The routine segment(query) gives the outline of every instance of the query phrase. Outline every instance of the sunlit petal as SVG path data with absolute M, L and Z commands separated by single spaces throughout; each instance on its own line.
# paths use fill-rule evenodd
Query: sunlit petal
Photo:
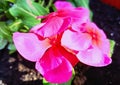
M 46 23 L 41 23 L 31 28 L 30 32 L 37 33 L 39 29 L 40 31 L 41 27 Z
M 91 38 L 88 34 L 84 33 L 73 32 L 69 30 L 68 30 L 64 32 L 62 37 L 61 42 L 62 46 L 64 46 L 73 50 L 79 51 L 80 50 L 84 50 L 88 48 L 91 44 Z
M 65 1 L 56 1 L 55 4 L 54 4 L 57 9 L 57 10 L 64 9 L 71 9 L 75 7 L 69 2 Z
M 36 69 L 42 74 L 47 81 L 54 83 L 62 83 L 66 82 L 71 78 L 72 74 L 72 66 L 66 58 L 60 53 L 58 49 L 53 47 L 53 48 L 48 49 L 42 58 L 38 61 L 37 61 L 36 65 Z M 64 74 L 64 79 L 63 77 Z
M 51 46 L 50 45 L 47 39 L 42 41 L 39 40 L 35 34 L 31 33 L 21 33 L 17 32 L 13 34 L 13 40 L 16 48 L 19 53 L 26 59 L 30 61 L 37 61 L 37 59 L 41 58 L 44 53 L 46 50 L 47 49 Z
M 88 49 L 84 51 L 80 51 L 77 55 L 78 59 L 83 63 L 91 66 L 100 67 L 105 66 L 110 64 L 112 60 L 111 59 L 111 58 L 107 56 L 107 55 L 102 53 L 101 50 L 100 50 L 97 48 L 90 48 L 92 49 Z
M 78 58 L 77 58 L 75 53 L 73 52 L 68 51 L 68 50 L 63 47 L 59 47 L 59 50 L 64 56 L 72 65 L 73 67 L 79 62 Z
M 70 18 L 67 18 L 63 19 L 59 17 L 53 17 L 47 21 L 38 31 L 37 33 L 44 37 L 48 37 L 58 34 L 60 32 L 65 30 L 65 28 L 66 30 L 70 22 Z

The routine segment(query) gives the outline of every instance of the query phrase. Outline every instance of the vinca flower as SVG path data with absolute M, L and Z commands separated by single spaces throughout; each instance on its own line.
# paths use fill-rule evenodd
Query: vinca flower
M 79 29 L 79 31 L 71 30 L 66 30 L 63 35 L 61 40 L 61 44 L 67 48 L 78 51 L 77 56 L 78 59 L 85 64 L 92 66 L 99 67 L 109 65 L 111 62 L 112 61 L 109 55 L 110 53 L 110 49 L 109 45 L 110 47 L 109 41 L 106 36 L 104 32 L 100 29 L 93 23 L 91 22 L 86 22 L 88 23 L 84 23 Z
M 105 66 L 110 64 L 112 60 L 109 56 L 110 51 L 109 42 L 104 32 L 95 25 L 94 23 L 90 22 L 88 9 L 82 7 L 78 7 L 76 8 L 69 3 L 70 2 L 63 2 L 59 1 L 55 3 L 56 11 L 46 15 L 42 16 L 38 16 L 37 19 L 41 18 L 42 19 L 43 19 L 41 23 L 35 26 L 27 33 L 23 33 L 17 32 L 13 33 L 13 41 L 18 52 L 26 59 L 33 62 L 36 62 L 35 68 L 40 72 L 45 79 L 46 80 L 51 83 L 64 83 L 70 80 L 72 73 L 73 68 L 79 61 L 90 66 L 101 67 L 101 66 Z M 63 77 L 64 74 L 64 79 Z
M 50 13 L 50 14 L 43 16 L 39 16 L 36 18 L 41 18 L 43 19 L 42 26 L 41 23 L 36 26 L 35 26 L 33 30 L 36 29 L 38 29 L 34 31 L 34 32 L 44 37 L 48 37 L 51 36 L 56 35 L 55 33 L 59 34 L 60 33 L 66 30 L 66 28 L 67 30 L 69 26 L 73 26 L 74 28 L 81 24 L 87 22 L 85 21 L 89 20 L 89 13 L 88 9 L 82 7 L 78 7 L 76 8 L 71 5 L 70 4 L 69 2 L 65 2 L 63 3 L 60 1 L 59 1 L 55 3 L 55 5 L 57 9 L 57 11 L 53 12 Z M 63 6 L 66 5 L 66 6 L 64 9 Z M 49 30 L 48 28 L 49 26 Z
M 17 32 L 13 34 L 13 40 L 16 47 L 19 53 L 26 59 L 30 61 L 36 62 L 36 68 L 43 76 L 46 80 L 52 83 L 62 83 L 66 82 L 71 79 L 73 67 L 71 66 L 75 66 L 78 62 L 78 61 L 77 57 L 73 54 L 67 51 L 61 44 L 60 39 L 61 41 L 61 36 L 58 35 L 49 37 L 50 38 L 43 38 L 37 34 L 35 33 L 21 33 Z M 64 74 L 64 79 L 63 77 Z

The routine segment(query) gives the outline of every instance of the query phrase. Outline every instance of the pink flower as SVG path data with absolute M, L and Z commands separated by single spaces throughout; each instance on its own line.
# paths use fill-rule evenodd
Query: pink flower
M 61 38 L 61 35 L 52 36 L 48 38 L 43 38 L 40 36 L 34 33 L 21 33 L 17 32 L 13 34 L 13 40 L 16 47 L 16 48 L 21 55 L 26 59 L 30 61 L 36 62 L 36 68 L 43 76 L 46 80 L 52 83 L 62 83 L 66 82 L 70 79 L 72 75 L 72 71 L 73 67 L 72 66 L 76 65 L 78 61 L 78 60 L 75 55 L 71 53 L 66 50 L 65 49 L 65 48 L 61 46 L 60 42 Z M 63 77 L 64 74 L 64 79 Z
M 55 35 L 65 31 L 67 29 L 69 28 L 67 27 L 73 26 L 74 28 L 81 24 L 87 22 L 85 21 L 89 20 L 89 13 L 88 9 L 81 7 L 76 8 L 72 6 L 69 2 L 65 2 L 65 1 L 63 2 L 59 1 L 55 3 L 55 5 L 57 9 L 57 11 L 44 16 L 39 16 L 36 18 L 42 18 L 43 20 L 42 25 L 41 27 L 41 23 L 34 27 L 34 29 L 38 29 L 35 31 L 34 32 L 44 37 L 54 36 Z M 63 6 L 66 6 L 64 9 Z M 49 30 L 48 28 L 49 26 Z
M 82 8 L 75 8 L 71 5 L 66 2 L 64 5 L 66 4 L 70 6 L 68 10 L 67 5 L 65 9 L 64 8 L 60 8 L 60 6 L 63 7 L 62 3 L 61 2 L 59 3 L 58 1 L 57 5 L 60 4 L 59 9 L 55 12 L 53 12 L 47 15 L 43 16 L 39 16 L 38 18 L 40 18 L 44 19 L 41 23 L 33 27 L 30 31 L 30 33 L 21 33 L 17 32 L 13 34 L 13 40 L 17 50 L 24 58 L 30 61 L 36 62 L 36 68 L 43 76 L 46 80 L 52 83 L 63 83 L 67 81 L 71 78 L 72 74 L 72 66 L 75 66 L 78 62 L 78 60 L 74 51 L 67 49 L 66 51 L 66 47 L 62 46 L 61 45 L 61 39 L 62 35 L 65 30 L 69 29 L 70 26 L 75 25 L 75 23 L 79 22 L 79 24 L 86 22 L 89 17 L 89 13 L 87 9 L 80 7 Z M 63 77 L 64 74 L 64 79 Z
M 112 60 L 111 59 L 109 56 L 110 51 L 109 42 L 107 38 L 106 37 L 105 33 L 100 29 L 93 23 L 89 22 L 82 24 L 81 26 L 77 31 L 75 30 L 66 30 L 63 34 L 61 41 L 62 46 L 63 46 L 72 50 L 74 50 L 78 51 L 77 56 L 79 60 L 85 64 L 92 66 L 101 67 L 101 66 L 105 66 L 111 63 Z
M 75 8 L 70 2 L 64 1 L 56 1 L 55 4 L 54 4 L 57 10 L 70 9 L 74 9 Z
M 35 26 L 31 29 L 29 33 L 23 33 L 15 32 L 13 35 L 13 40 L 17 50 L 24 58 L 30 61 L 36 62 L 36 68 L 43 76 L 46 80 L 52 83 L 62 83 L 66 82 L 70 79 L 72 75 L 72 71 L 73 67 L 71 66 L 75 66 L 78 62 L 78 59 L 82 62 L 88 65 L 93 66 L 97 66 L 97 67 L 101 66 L 105 66 L 111 63 L 111 59 L 109 56 L 109 42 L 105 35 L 103 31 L 98 28 L 95 24 L 90 22 L 89 19 L 89 12 L 87 9 L 80 7 L 76 8 L 71 5 L 70 3 L 66 2 L 63 3 L 59 1 L 59 2 L 54 3 L 57 9 L 57 11 L 44 16 L 38 16 L 38 18 L 42 18 L 43 19 L 42 23 L 39 24 Z M 65 7 L 65 8 L 62 7 L 66 6 Z M 64 74 L 64 79 L 63 77 Z

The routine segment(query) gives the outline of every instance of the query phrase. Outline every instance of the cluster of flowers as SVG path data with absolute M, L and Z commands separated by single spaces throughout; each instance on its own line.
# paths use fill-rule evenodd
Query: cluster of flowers
M 13 33 L 13 40 L 17 50 L 24 58 L 30 61 L 36 62 L 36 68 L 43 76 L 46 80 L 52 83 L 63 83 L 68 81 L 71 77 L 73 68 L 79 61 L 87 65 L 98 67 L 105 66 L 111 63 L 112 60 L 109 56 L 110 52 L 109 41 L 103 31 L 97 27 L 94 23 L 90 21 L 89 16 L 89 10 L 85 8 L 81 7 L 73 7 L 71 3 L 63 1 L 58 1 L 55 3 L 56 11 L 44 16 L 38 16 L 37 19 L 41 18 L 43 22 L 33 27 L 29 32 L 30 33 L 23 33 L 17 32 Z M 63 77 L 64 74 L 64 79 Z

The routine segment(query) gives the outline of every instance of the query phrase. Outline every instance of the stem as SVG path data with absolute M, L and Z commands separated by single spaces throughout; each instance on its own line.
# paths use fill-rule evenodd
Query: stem
M 48 8 L 52 5 L 53 1 L 54 0 L 49 0 L 49 2 L 46 7 Z

